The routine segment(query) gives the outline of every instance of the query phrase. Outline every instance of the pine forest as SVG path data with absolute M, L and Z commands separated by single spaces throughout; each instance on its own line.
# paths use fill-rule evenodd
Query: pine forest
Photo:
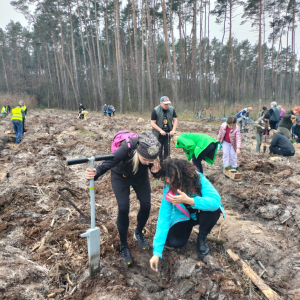
M 39 104 L 49 108 L 75 109 L 79 103 L 84 103 L 89 109 L 99 111 L 105 103 L 113 103 L 118 112 L 135 111 L 142 113 L 153 108 L 163 94 L 169 96 L 173 105 L 185 108 L 206 107 L 220 103 L 250 103 L 259 99 L 265 102 L 276 101 L 291 105 L 300 103 L 300 65 L 296 53 L 296 31 L 300 18 L 300 0 L 215 0 L 180 0 L 158 1 L 130 0 L 120 2 L 116 0 L 18 0 L 11 2 L 15 9 L 23 14 L 27 19 L 29 26 L 24 27 L 18 22 L 11 21 L 5 28 L 0 28 L 0 93 L 24 93 L 35 96 Z M 249 23 L 256 33 L 257 40 L 251 44 L 245 31 L 245 40 L 237 40 L 234 36 L 233 22 L 237 12 L 241 10 L 243 23 Z M 222 38 L 219 40 L 211 36 L 210 31 L 215 22 L 221 25 Z

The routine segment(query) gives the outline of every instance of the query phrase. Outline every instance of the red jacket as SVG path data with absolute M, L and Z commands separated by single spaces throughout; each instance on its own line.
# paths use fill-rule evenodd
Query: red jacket
M 241 136 L 239 127 L 236 125 L 230 132 L 229 136 L 232 145 L 235 150 L 240 149 L 241 149 Z M 219 133 L 217 139 L 222 143 L 224 139 L 226 134 L 227 122 L 224 122 L 220 127 Z

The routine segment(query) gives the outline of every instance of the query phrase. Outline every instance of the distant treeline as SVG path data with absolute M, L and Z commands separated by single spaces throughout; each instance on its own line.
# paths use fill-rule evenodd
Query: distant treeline
M 208 107 L 216 103 L 242 103 L 261 100 L 264 102 L 273 101 L 292 104 L 300 101 L 300 69 L 295 52 L 295 29 L 300 20 L 299 5 L 293 0 L 238 0 L 197 1 L 171 0 L 167 2 L 136 0 L 126 2 L 126 6 L 121 7 L 120 2 L 108 0 L 18 0 L 11 3 L 25 15 L 32 28 L 30 32 L 18 22 L 11 21 L 4 29 L 0 29 L 0 93 L 26 93 L 31 96 L 35 96 L 39 104 L 43 106 L 74 109 L 81 101 L 92 110 L 99 110 L 104 103 L 113 103 L 118 111 L 137 111 L 141 113 L 156 106 L 161 95 L 168 95 L 174 105 L 181 105 L 185 108 Z M 242 4 L 244 8 L 244 20 L 251 23 L 258 32 L 258 42 L 251 46 L 245 31 L 245 40 L 240 42 L 233 38 L 234 28 L 232 27 L 235 9 Z M 223 25 L 223 40 L 210 39 L 211 13 L 217 17 L 217 22 Z M 264 34 L 266 26 L 271 26 L 272 32 L 266 44 Z M 35 11 L 31 12 L 27 6 L 29 2 L 35 4 Z M 266 24 L 265 15 L 271 16 L 272 23 Z

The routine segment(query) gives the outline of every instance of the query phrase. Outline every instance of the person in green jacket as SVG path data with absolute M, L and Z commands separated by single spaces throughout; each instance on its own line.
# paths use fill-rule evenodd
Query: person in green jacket
M 283 133 L 289 140 L 291 136 L 291 129 L 296 119 L 295 115 L 299 114 L 299 109 L 298 107 L 294 107 L 293 110 L 287 110 L 284 114 L 279 124 L 278 128 L 279 132 Z
M 214 162 L 218 148 L 219 142 L 215 139 L 210 136 L 205 134 L 195 133 L 185 133 L 175 136 L 172 141 L 175 145 L 175 148 L 182 148 L 185 153 L 186 153 L 188 161 L 192 160 L 197 169 L 203 174 L 203 168 L 201 162 L 203 160 L 207 162 L 208 164 L 212 165 Z

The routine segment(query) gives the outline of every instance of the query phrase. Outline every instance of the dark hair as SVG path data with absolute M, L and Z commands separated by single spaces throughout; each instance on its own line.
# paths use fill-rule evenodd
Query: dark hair
M 269 110 L 268 109 L 268 108 L 264 106 L 262 109 L 263 109 L 263 111 Z
M 229 116 L 227 120 L 227 124 L 230 124 L 228 125 L 232 124 L 236 124 L 237 122 L 237 118 L 234 116 Z
M 193 195 L 197 195 L 201 196 L 201 190 L 200 175 L 196 171 L 194 165 L 183 159 L 175 159 L 167 158 L 163 163 L 162 168 L 160 172 L 160 177 L 164 178 L 168 177 L 170 180 L 170 190 L 174 193 L 176 193 L 178 189 L 190 196 Z

